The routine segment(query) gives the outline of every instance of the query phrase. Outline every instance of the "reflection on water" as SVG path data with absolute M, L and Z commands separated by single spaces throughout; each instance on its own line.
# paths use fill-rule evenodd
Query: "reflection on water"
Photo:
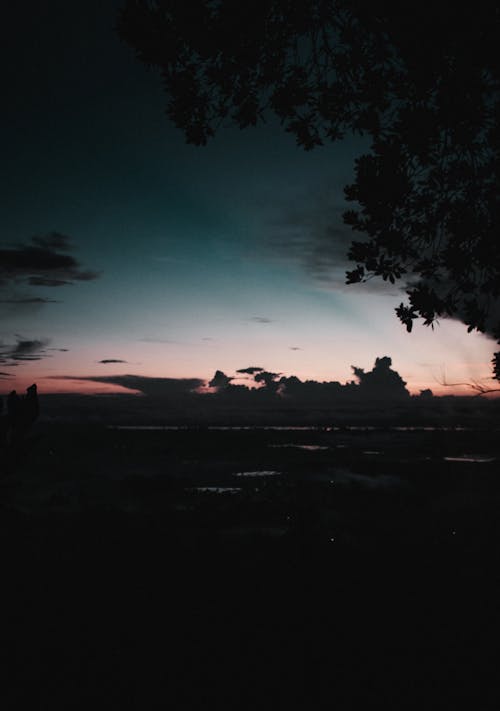
M 243 490 L 239 487 L 215 486 L 204 486 L 200 487 L 193 487 L 185 489 L 189 491 L 194 491 L 204 493 L 215 493 L 219 494 L 224 493 L 235 494 L 240 492 Z
M 188 430 L 193 428 L 186 426 L 179 426 L 175 425 L 171 426 L 165 425 L 108 425 L 106 429 L 121 430 L 129 430 L 140 431 L 144 430 L 159 431 L 175 431 Z
M 473 455 L 466 454 L 458 456 L 446 456 L 443 458 L 445 461 L 456 462 L 481 463 L 489 463 L 495 461 L 495 457 L 484 456 L 480 455 Z
M 315 426 L 275 426 L 271 425 L 267 426 L 252 426 L 209 426 L 206 428 L 210 431 L 243 431 L 247 430 L 268 431 L 319 431 L 326 428 Z
M 194 430 L 205 429 L 209 431 L 266 431 L 289 432 L 337 432 L 341 431 L 356 432 L 388 431 L 401 432 L 472 432 L 478 428 L 470 426 L 446 426 L 442 425 L 430 426 L 395 426 L 371 425 L 316 426 L 243 425 L 233 426 L 212 426 L 202 427 L 186 425 L 108 425 L 107 429 L 122 430 L 142 430 L 171 431 Z M 494 431 L 500 431 L 497 426 Z
M 390 430 L 397 431 L 406 431 L 410 432 L 414 431 L 418 432 L 437 431 L 449 432 L 458 431 L 474 431 L 475 427 L 457 426 L 449 426 L 440 425 L 436 426 L 394 426 L 389 428 Z
M 318 445 L 303 444 L 287 443 L 282 444 L 271 444 L 267 446 L 274 448 L 295 448 L 309 451 L 326 450 L 330 448 L 328 446 Z
M 239 477 L 263 477 L 280 475 L 282 472 L 271 470 L 259 470 L 255 471 L 248 471 L 238 472 L 233 475 Z

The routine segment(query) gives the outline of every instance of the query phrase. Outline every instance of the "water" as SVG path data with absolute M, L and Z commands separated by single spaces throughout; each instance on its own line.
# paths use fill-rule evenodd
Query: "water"
M 458 456 L 446 456 L 442 458 L 446 461 L 453 462 L 480 463 L 490 463 L 495 461 L 495 457 L 491 457 L 482 455 L 471 455 L 466 454 Z
M 235 473 L 234 476 L 239 477 L 265 477 L 281 475 L 281 471 L 269 470 L 257 470 L 255 471 L 244 471 Z
M 296 426 L 260 425 L 243 425 L 231 426 L 209 426 L 203 429 L 210 431 L 257 431 L 296 432 L 338 432 L 342 431 L 353 432 L 366 432 L 379 431 L 402 432 L 475 432 L 478 427 L 456 425 L 450 426 L 441 425 L 433 426 L 405 426 L 361 425 L 325 426 Z M 201 428 L 188 425 L 107 425 L 107 429 L 120 430 L 131 430 L 174 431 L 197 430 Z M 500 427 L 495 427 L 492 431 L 500 431 Z
M 242 487 L 216 486 L 199 486 L 197 487 L 192 487 L 185 489 L 188 491 L 195 491 L 201 493 L 231 494 L 237 494 L 242 491 Z
M 328 446 L 309 444 L 286 443 L 282 444 L 270 444 L 269 447 L 274 448 L 294 448 L 309 451 L 328 450 L 329 448 Z

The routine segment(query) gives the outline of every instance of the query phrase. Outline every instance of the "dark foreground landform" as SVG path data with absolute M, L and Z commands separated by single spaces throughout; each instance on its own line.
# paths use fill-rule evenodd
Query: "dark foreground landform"
M 500 433 L 495 422 L 473 427 L 405 428 L 383 427 L 249 428 L 113 429 L 100 425 L 38 423 L 0 481 L 3 590 L 1 637 L 6 682 L 1 686 L 2 708 L 204 708 L 280 708 L 293 702 L 304 708 L 317 708 L 320 700 L 336 708 L 442 709 L 464 704 L 480 709 L 498 708 L 500 485 Z
M 48 423 L 64 423 L 104 425 L 111 423 L 122 425 L 188 426 L 194 428 L 213 425 L 266 426 L 270 424 L 278 426 L 329 426 L 333 423 L 343 426 L 355 425 L 400 426 L 471 426 L 478 428 L 500 424 L 500 397 L 489 400 L 482 397 L 448 396 L 440 397 L 410 396 L 395 400 L 388 396 L 341 402 L 330 397 L 306 403 L 280 397 L 274 393 L 267 398 L 264 390 L 245 392 L 243 404 L 226 391 L 214 396 L 176 393 L 170 397 L 149 393 L 145 395 L 116 394 L 106 395 L 51 394 L 43 396 L 42 420 Z

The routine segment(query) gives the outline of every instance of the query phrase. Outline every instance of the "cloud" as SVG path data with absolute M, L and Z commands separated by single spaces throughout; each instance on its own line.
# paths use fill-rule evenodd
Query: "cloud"
M 213 378 L 208 383 L 209 387 L 212 387 L 222 389 L 230 385 L 230 384 L 233 379 L 232 377 L 228 376 L 220 370 L 217 370 Z
M 31 239 L 33 243 L 42 248 L 66 250 L 71 248 L 71 244 L 68 236 L 55 232 L 51 232 L 44 236 L 36 236 Z
M 303 382 L 295 376 L 283 376 L 279 373 L 267 371 L 257 367 L 248 367 L 235 372 L 252 376 L 255 383 L 260 385 L 259 390 L 244 388 L 230 384 L 233 379 L 218 370 L 209 384 L 218 388 L 218 395 L 222 397 L 238 397 L 243 407 L 247 397 L 279 398 L 292 405 L 307 407 L 316 404 L 329 405 L 342 404 L 351 404 L 406 401 L 410 396 L 406 384 L 397 372 L 391 368 L 392 362 L 390 357 L 384 356 L 376 359 L 372 370 L 365 372 L 363 368 L 353 367 L 354 380 L 342 385 L 338 382 L 322 382 L 311 380 Z
M 342 191 L 323 190 L 291 197 L 277 208 L 276 212 L 269 222 L 267 248 L 273 258 L 293 265 L 297 265 L 315 282 L 322 287 L 338 291 L 355 290 L 399 295 L 406 285 L 403 279 L 394 286 L 380 279 L 374 279 L 360 285 L 347 285 L 345 273 L 355 265 L 348 259 L 347 254 L 353 240 L 362 241 L 363 235 L 343 223 L 343 214 L 349 206 L 338 198 Z
M 12 345 L 0 344 L 0 361 L 3 365 L 14 366 L 22 362 L 31 361 L 37 361 L 46 357 L 50 357 L 47 353 L 47 347 L 50 342 L 50 339 L 31 339 L 33 340 L 24 339 L 18 336 L 16 344 Z
M 57 279 L 42 277 L 31 277 L 27 280 L 29 285 L 38 286 L 42 286 L 55 287 L 67 285 L 71 284 L 71 282 L 67 280 Z
M 323 382 L 312 380 L 302 381 L 296 376 L 285 376 L 272 372 L 260 370 L 252 374 L 245 374 L 248 379 L 252 379 L 260 387 L 251 387 L 232 383 L 234 378 L 217 369 L 207 389 L 205 380 L 194 378 L 179 379 L 171 378 L 157 378 L 130 374 L 93 376 L 77 375 L 52 375 L 43 380 L 71 381 L 74 387 L 84 383 L 102 383 L 118 386 L 135 395 L 142 394 L 150 398 L 150 403 L 158 405 L 159 416 L 164 416 L 170 407 L 194 418 L 218 416 L 224 413 L 243 417 L 259 415 L 267 411 L 294 418 L 301 412 L 309 417 L 315 411 L 322 412 L 347 409 L 359 414 L 365 412 L 365 407 L 378 412 L 383 417 L 391 413 L 391 409 L 418 403 L 417 399 L 411 398 L 400 375 L 393 369 L 391 359 L 385 355 L 376 359 L 373 369 L 368 371 L 355 367 L 353 379 L 343 384 L 337 381 Z M 429 400 L 432 396 L 430 391 L 425 394 Z
M 266 324 L 273 323 L 272 319 L 267 318 L 267 317 L 258 316 L 254 316 L 247 319 L 255 323 Z
M 204 380 L 197 378 L 176 379 L 174 378 L 158 378 L 129 374 L 123 375 L 95 376 L 50 376 L 46 379 L 55 380 L 64 380 L 101 383 L 114 384 L 135 392 L 138 391 L 149 397 L 171 398 L 175 400 L 180 397 L 189 396 L 197 389 L 201 387 L 205 384 Z
M 275 208 L 268 224 L 267 251 L 270 256 L 288 264 L 296 265 L 323 289 L 369 295 L 375 293 L 394 296 L 399 301 L 407 301 L 406 292 L 413 282 L 427 285 L 443 297 L 457 285 L 445 275 L 440 273 L 438 279 L 431 278 L 421 279 L 407 275 L 393 285 L 378 276 L 362 283 L 346 284 L 346 271 L 354 269 L 355 263 L 347 258 L 347 254 L 353 241 L 363 242 L 369 235 L 354 230 L 343 222 L 343 213 L 353 206 L 340 200 L 341 191 L 320 190 L 289 197 Z M 485 333 L 496 340 L 494 333 L 500 326 L 500 298 L 493 298 L 492 293 L 486 293 L 480 297 L 480 305 L 489 312 L 485 324 Z M 457 307 L 453 318 L 460 321 L 467 321 L 467 311 L 465 307 L 469 294 L 459 294 Z
M 0 371 L 0 379 L 9 378 L 9 377 L 13 377 L 13 374 L 11 373 L 4 372 Z
M 45 349 L 49 342 L 49 339 L 19 340 L 10 353 L 10 357 L 15 360 L 39 360 L 45 352 Z
M 352 367 L 355 377 L 358 379 L 360 392 L 367 397 L 381 399 L 396 399 L 407 398 L 409 394 L 405 387 L 406 383 L 397 372 L 391 369 L 392 359 L 387 356 L 376 358 L 373 369 L 366 373 L 362 368 Z
M 127 363 L 127 361 L 126 360 L 118 359 L 103 359 L 98 361 L 96 361 L 100 364 L 108 364 L 123 363 Z
M 262 371 L 254 375 L 254 380 L 257 382 L 263 383 L 268 390 L 273 392 L 278 390 L 279 385 L 277 381 L 280 375 L 279 373 L 275 373 L 266 371 Z
M 169 339 L 158 337 L 145 337 L 137 340 L 139 340 L 139 342 L 151 343 L 170 344 L 177 344 L 180 342 L 170 339 Z
M 80 281 L 88 281 L 98 278 L 98 272 L 82 269 L 80 264 L 69 252 L 72 248 L 68 236 L 53 232 L 43 236 L 33 237 L 30 242 L 7 247 L 0 248 L 0 284 L 7 285 L 21 282 L 36 286 L 58 287 Z
M 291 346 L 290 345 L 289 350 L 295 351 L 299 351 L 303 350 L 302 348 L 295 346 Z
M 7 304 L 35 304 L 58 303 L 62 303 L 58 300 L 50 299 L 42 297 L 27 297 L 25 298 L 20 298 L 0 299 L 0 303 Z

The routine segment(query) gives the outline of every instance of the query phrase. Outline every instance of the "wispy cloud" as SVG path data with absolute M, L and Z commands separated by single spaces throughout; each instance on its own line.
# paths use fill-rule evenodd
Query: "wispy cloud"
M 139 340 L 138 338 L 139 342 L 149 343 L 170 344 L 179 344 L 179 342 L 175 340 L 159 337 L 144 337 L 140 339 Z
M 57 287 L 81 281 L 95 280 L 99 276 L 96 271 L 84 269 L 75 257 L 69 253 L 73 248 L 68 237 L 56 232 L 52 232 L 45 236 L 33 237 L 29 242 L 0 248 L 0 285 L 4 286 L 15 283 L 23 283 L 35 286 Z
M 405 286 L 403 279 L 395 285 L 388 284 L 379 278 L 360 285 L 346 285 L 346 271 L 353 268 L 353 263 L 348 259 L 347 254 L 353 240 L 363 241 L 364 235 L 343 224 L 343 214 L 349 205 L 339 199 L 339 193 L 328 190 L 292 196 L 276 208 L 268 224 L 267 250 L 269 257 L 279 261 L 298 266 L 314 282 L 323 289 L 338 291 L 357 290 L 400 295 Z
M 16 298 L 0 299 L 0 303 L 7 304 L 37 304 L 58 303 L 62 303 L 58 300 L 50 299 L 42 297 L 27 297 L 25 298 Z
M 253 316 L 247 319 L 247 320 L 255 323 L 264 324 L 268 324 L 273 322 L 273 320 L 267 317 L 259 316 Z
M 100 364 L 112 364 L 123 363 L 127 363 L 127 361 L 122 359 L 121 359 L 107 358 L 109 359 L 104 359 L 97 361 Z
M 37 361 L 50 356 L 47 352 L 47 347 L 50 342 L 50 339 L 27 339 L 17 336 L 16 343 L 12 345 L 8 344 L 0 344 L 0 363 L 9 366 L 15 366 L 28 361 Z

